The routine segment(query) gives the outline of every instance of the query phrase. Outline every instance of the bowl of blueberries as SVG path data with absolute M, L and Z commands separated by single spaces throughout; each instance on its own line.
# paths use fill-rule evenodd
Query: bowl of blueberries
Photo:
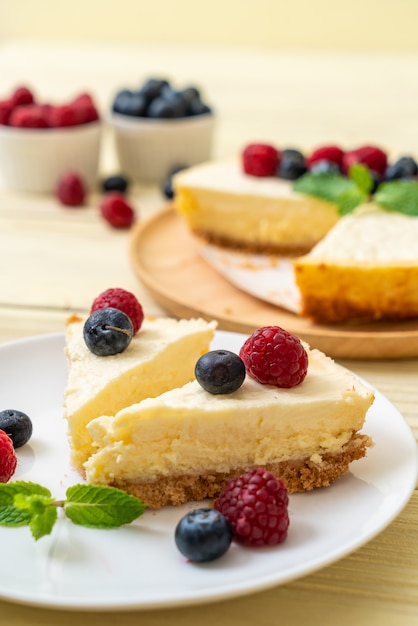
M 130 179 L 140 183 L 161 183 L 167 178 L 168 174 L 178 168 L 188 167 L 210 159 L 212 152 L 215 121 L 215 115 L 211 107 L 206 103 L 197 87 L 189 86 L 177 90 L 167 79 L 149 78 L 136 90 L 124 88 L 118 91 L 113 99 L 109 121 L 113 134 L 119 167 Z

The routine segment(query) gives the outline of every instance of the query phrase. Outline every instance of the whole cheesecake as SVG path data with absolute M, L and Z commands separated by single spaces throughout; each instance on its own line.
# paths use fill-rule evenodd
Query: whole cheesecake
M 334 228 L 306 255 L 294 260 L 295 280 L 301 295 L 302 314 L 320 322 L 345 322 L 349 320 L 404 320 L 418 317 L 418 218 L 397 212 L 390 212 L 369 204 L 342 218 Z
M 204 390 L 196 380 L 154 398 L 149 398 L 115 413 L 111 411 L 89 423 L 86 428 L 98 451 L 84 463 L 88 483 L 113 485 L 139 497 L 151 508 L 217 496 L 228 479 L 254 467 L 264 466 L 283 480 L 290 492 L 303 491 L 327 485 L 347 471 L 350 462 L 362 458 L 372 443 L 368 436 L 359 432 L 363 426 L 366 413 L 374 399 L 373 391 L 362 384 L 356 377 L 319 351 L 307 349 L 309 361 L 308 373 L 302 383 L 289 389 L 258 383 L 247 375 L 241 387 L 233 393 L 214 395 Z
M 216 326 L 216 322 L 207 322 L 201 319 L 187 319 L 177 320 L 169 318 L 144 319 L 140 330 L 133 338 L 127 349 L 122 353 L 111 356 L 97 356 L 88 350 L 83 337 L 84 319 L 73 315 L 66 324 L 65 351 L 69 369 L 64 401 L 64 413 L 68 423 L 68 434 L 71 452 L 71 463 L 83 473 L 83 464 L 94 450 L 93 441 L 86 427 L 91 420 L 106 413 L 114 413 L 145 398 L 156 396 L 170 389 L 180 386 L 194 378 L 195 363 L 202 354 L 208 351 Z
M 183 217 L 192 233 L 211 243 L 226 247 L 257 252 L 285 255 L 299 255 L 308 251 L 337 223 L 339 216 L 337 207 L 332 203 L 304 194 L 297 193 L 292 190 L 292 182 L 278 177 L 258 177 L 249 175 L 244 172 L 238 159 L 230 161 L 210 162 L 195 166 L 180 172 L 173 177 L 174 197 L 174 207 Z

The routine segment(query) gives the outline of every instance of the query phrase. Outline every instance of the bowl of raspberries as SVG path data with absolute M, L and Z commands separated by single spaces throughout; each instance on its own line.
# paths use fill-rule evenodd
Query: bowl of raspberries
M 37 99 L 32 90 L 25 86 L 15 88 L 7 97 L 0 98 L 0 180 L 5 188 L 16 191 L 28 192 L 53 193 L 58 181 L 63 174 L 69 171 L 75 171 L 81 176 L 88 186 L 92 186 L 97 182 L 101 139 L 103 123 L 100 118 L 97 106 L 89 93 L 81 93 L 66 101 L 52 104 Z
M 149 78 L 136 89 L 121 88 L 113 98 L 109 120 L 113 133 L 116 153 L 120 169 L 132 179 L 140 183 L 162 183 L 174 169 L 188 167 L 210 159 L 212 152 L 215 118 L 214 110 L 209 106 L 196 86 L 188 86 L 178 89 L 167 79 Z

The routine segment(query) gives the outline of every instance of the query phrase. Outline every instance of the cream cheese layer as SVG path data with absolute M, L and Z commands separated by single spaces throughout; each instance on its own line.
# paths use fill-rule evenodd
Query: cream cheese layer
M 367 267 L 368 265 L 378 267 L 396 265 L 401 266 L 418 265 L 418 218 L 397 212 L 380 209 L 374 205 L 370 204 L 359 208 L 354 212 L 342 218 L 339 222 L 310 253 L 301 258 L 301 262 L 325 262 L 331 264 Z
M 334 204 L 306 195 L 293 192 L 291 183 L 276 177 L 256 177 L 245 174 L 238 161 L 211 162 L 196 166 L 179 173 L 174 177 L 175 197 L 175 205 L 179 213 L 183 214 L 192 230 L 198 233 L 217 235 L 227 240 L 250 244 L 311 246 L 322 238 L 339 219 L 338 210 Z
M 210 395 L 195 381 L 153 399 L 148 399 L 121 411 L 115 416 L 102 416 L 89 423 L 87 428 L 98 450 L 85 464 L 87 479 L 93 483 L 110 483 L 114 480 L 153 481 L 160 476 L 193 475 L 214 472 L 227 472 L 236 468 L 304 457 L 320 462 L 322 453 L 337 451 L 351 438 L 353 432 L 362 428 L 366 412 L 373 401 L 373 392 L 360 383 L 354 376 L 317 350 L 309 351 L 309 369 L 304 383 L 291 389 L 281 389 L 268 385 L 262 385 L 247 377 L 241 388 L 230 395 Z
M 155 396 L 175 387 L 180 386 L 193 379 L 195 363 L 200 356 L 208 350 L 215 331 L 216 322 L 209 323 L 201 319 L 179 320 L 168 318 L 144 319 L 142 327 L 125 351 L 117 355 L 105 357 L 96 356 L 87 349 L 83 337 L 84 319 L 67 324 L 65 350 L 69 366 L 68 380 L 65 392 L 64 404 L 72 453 L 72 463 L 79 468 L 92 451 L 91 438 L 86 429 L 86 424 L 93 419 L 105 413 L 114 413 L 145 398 Z

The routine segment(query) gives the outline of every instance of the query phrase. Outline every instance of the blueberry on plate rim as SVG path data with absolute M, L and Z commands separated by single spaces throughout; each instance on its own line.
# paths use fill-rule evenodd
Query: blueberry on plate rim
M 176 527 L 174 536 L 176 545 L 180 552 L 187 558 L 194 562 L 206 562 L 214 560 L 224 555 L 229 548 L 231 544 L 233 536 L 232 526 L 223 514 L 211 508 L 202 507 L 189 512 L 181 518 Z
M 21 411 L 12 409 L 6 409 L 1 411 L 0 412 L 0 430 L 3 430 L 10 438 L 15 449 L 20 447 L 27 443 L 32 436 L 33 428 L 32 422 L 29 416 L 25 413 Z

